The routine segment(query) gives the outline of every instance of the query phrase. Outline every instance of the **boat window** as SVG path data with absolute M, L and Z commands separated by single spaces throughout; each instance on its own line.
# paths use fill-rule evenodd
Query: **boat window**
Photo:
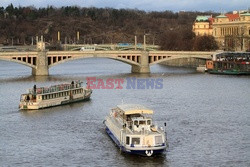
M 151 120 L 147 120 L 147 125 L 151 125 Z
M 130 137 L 128 136 L 126 136 L 126 144 L 129 145 L 130 143 Z
M 155 136 L 155 144 L 158 145 L 163 143 L 162 136 Z
M 140 143 L 140 138 L 132 138 L 132 144 L 137 145 L 141 144 Z
M 146 121 L 142 120 L 143 121 L 139 121 L 140 126 L 141 125 L 145 125 L 146 123 Z
M 135 120 L 134 123 L 134 125 L 139 125 L 138 122 L 138 120 Z

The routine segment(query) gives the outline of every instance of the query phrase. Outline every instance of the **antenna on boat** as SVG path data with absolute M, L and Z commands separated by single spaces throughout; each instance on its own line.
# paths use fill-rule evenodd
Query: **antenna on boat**
M 165 139 L 166 143 L 167 147 L 168 147 L 167 136 L 166 126 L 166 122 L 164 122 L 164 126 L 165 136 L 166 141 Z
M 124 100 L 122 98 L 122 104 L 124 104 Z
M 167 137 L 166 124 L 166 122 L 164 122 L 164 127 L 165 135 L 166 139 Z

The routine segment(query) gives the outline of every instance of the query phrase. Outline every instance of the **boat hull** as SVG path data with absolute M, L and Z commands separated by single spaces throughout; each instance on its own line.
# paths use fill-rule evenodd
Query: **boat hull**
M 250 72 L 245 71 L 241 71 L 227 70 L 222 70 L 224 71 L 218 70 L 210 70 L 209 73 L 212 74 L 227 75 L 250 75 Z
M 162 146 L 158 148 L 154 147 L 155 148 L 147 148 L 141 149 L 143 148 L 137 149 L 128 149 L 123 146 L 115 136 L 110 129 L 106 126 L 105 131 L 106 129 L 106 132 L 116 145 L 117 146 L 119 147 L 121 151 L 128 154 L 132 154 L 144 156 L 153 156 L 157 155 L 162 154 L 166 151 L 166 146 Z
M 43 109 L 47 108 L 54 107 L 58 106 L 63 105 L 74 103 L 82 101 L 86 101 L 90 100 L 90 94 L 89 96 L 76 99 L 68 100 L 55 103 L 51 103 L 46 105 L 41 105 L 33 103 L 33 105 L 31 104 L 30 106 L 29 104 L 25 105 L 19 105 L 19 109 L 22 110 L 34 110 Z

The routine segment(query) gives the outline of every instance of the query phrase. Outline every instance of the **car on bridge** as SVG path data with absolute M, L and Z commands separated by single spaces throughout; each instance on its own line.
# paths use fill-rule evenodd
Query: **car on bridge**
M 85 47 L 81 47 L 80 51 L 95 51 L 96 50 L 95 46 L 83 46 Z

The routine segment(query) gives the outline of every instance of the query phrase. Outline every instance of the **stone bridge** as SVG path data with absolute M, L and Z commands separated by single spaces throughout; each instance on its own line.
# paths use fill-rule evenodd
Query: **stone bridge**
M 150 73 L 150 66 L 159 63 L 170 60 L 183 58 L 212 59 L 211 55 L 212 55 L 216 52 L 196 52 L 174 51 L 48 51 L 44 51 L 30 52 L 0 52 L 0 60 L 10 61 L 25 65 L 32 68 L 32 75 L 49 75 L 49 68 L 56 65 L 69 61 L 86 58 L 96 57 L 113 59 L 133 66 L 131 72 L 136 73 Z

